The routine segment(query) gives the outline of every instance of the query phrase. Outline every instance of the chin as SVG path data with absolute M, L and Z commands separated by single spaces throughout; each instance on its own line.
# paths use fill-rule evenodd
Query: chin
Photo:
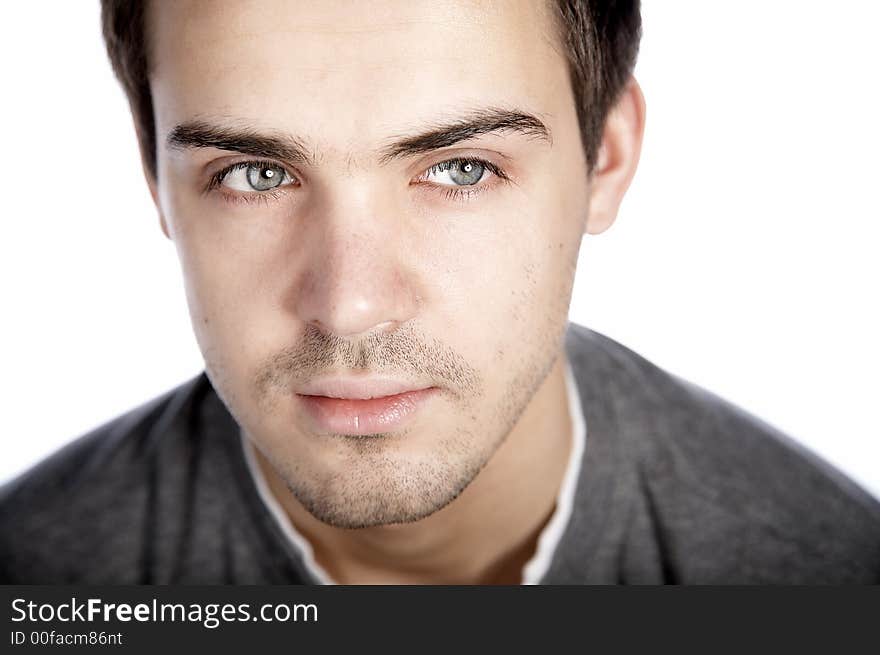
M 356 463 L 343 463 L 338 470 L 327 472 L 323 478 L 292 476 L 284 476 L 288 488 L 300 503 L 317 519 L 333 527 L 352 529 L 412 523 L 425 519 L 452 503 L 473 480 L 482 468 L 483 462 L 456 462 L 428 457 L 416 460 L 410 457 L 405 459 L 379 455 L 379 457 L 368 457 Z

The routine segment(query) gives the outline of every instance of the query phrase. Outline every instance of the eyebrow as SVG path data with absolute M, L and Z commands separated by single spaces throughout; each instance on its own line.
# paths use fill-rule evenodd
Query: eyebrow
M 473 110 L 461 118 L 445 123 L 435 123 L 425 132 L 411 136 L 403 136 L 381 150 L 379 160 L 383 164 L 395 159 L 412 156 L 445 147 L 486 134 L 509 131 L 545 141 L 552 146 L 552 137 L 549 129 L 537 116 L 518 110 L 489 107 L 485 109 Z
M 549 128 L 534 115 L 519 110 L 491 107 L 472 111 L 461 117 L 448 122 L 435 122 L 420 134 L 399 136 L 378 151 L 378 159 L 381 164 L 446 147 L 490 133 L 514 132 L 552 144 L 552 136 Z M 194 120 L 177 125 L 169 133 L 165 143 L 172 149 L 213 148 L 314 166 L 316 157 L 305 146 L 303 141 L 291 135 L 277 132 L 262 132 L 250 127 L 243 127 L 226 121 L 215 123 L 203 120 Z
M 289 135 L 272 132 L 263 133 L 248 127 L 240 127 L 233 124 L 217 124 L 201 120 L 196 120 L 176 125 L 169 133 L 166 142 L 169 149 L 183 149 L 214 148 L 267 158 L 284 160 L 293 163 L 306 163 L 314 166 L 314 156 L 309 153 L 301 141 Z

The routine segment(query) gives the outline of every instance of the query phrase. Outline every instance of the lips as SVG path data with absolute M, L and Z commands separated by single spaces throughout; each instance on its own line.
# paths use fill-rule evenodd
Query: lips
M 384 377 L 327 377 L 306 383 L 296 390 L 299 395 L 321 396 L 342 399 L 362 400 L 390 396 L 428 388 L 432 385 Z
M 439 389 L 393 379 L 361 378 L 330 378 L 303 385 L 296 395 L 318 432 L 359 436 L 397 431 L 406 426 Z

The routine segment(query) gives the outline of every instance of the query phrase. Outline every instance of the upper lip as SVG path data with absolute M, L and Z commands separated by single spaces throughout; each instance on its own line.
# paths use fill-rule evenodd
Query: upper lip
M 308 381 L 296 389 L 297 393 L 301 395 L 321 396 L 344 399 L 367 399 L 383 397 L 430 388 L 433 385 L 396 378 L 372 376 L 372 377 L 330 376 Z

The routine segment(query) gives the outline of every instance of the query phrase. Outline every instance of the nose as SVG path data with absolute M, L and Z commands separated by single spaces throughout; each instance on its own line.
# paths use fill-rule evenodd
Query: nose
M 309 240 L 302 252 L 306 252 L 295 287 L 295 310 L 300 321 L 317 327 L 324 333 L 342 337 L 355 337 L 378 331 L 390 331 L 415 317 L 418 311 L 421 295 L 417 273 L 412 267 L 412 248 L 408 247 L 405 210 L 394 202 L 378 200 L 376 193 L 365 189 L 355 192 L 350 188 L 347 194 L 337 194 L 316 204 L 301 238 Z

